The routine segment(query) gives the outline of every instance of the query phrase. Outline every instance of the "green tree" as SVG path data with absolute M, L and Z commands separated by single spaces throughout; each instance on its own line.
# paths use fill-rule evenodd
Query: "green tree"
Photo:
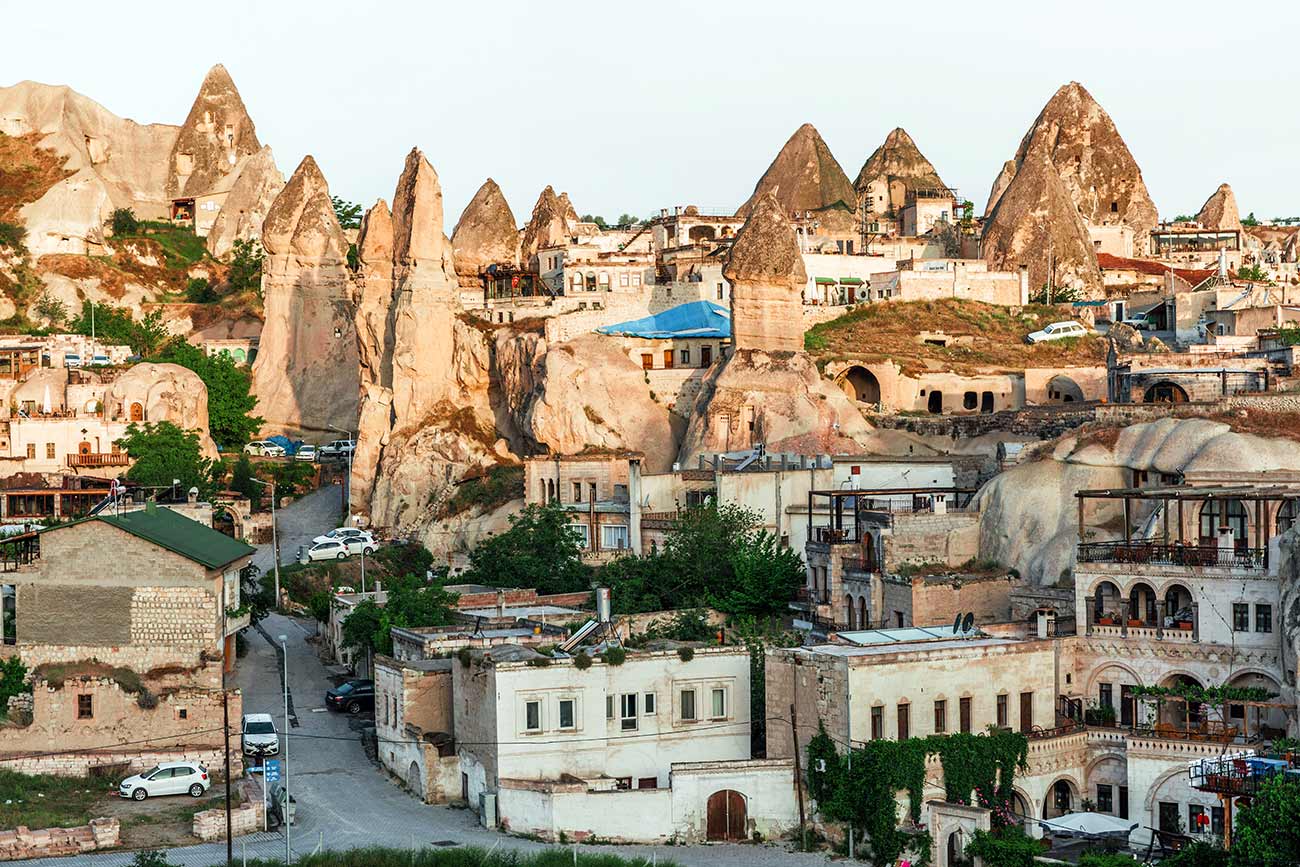
M 25 255 L 27 251 L 25 246 L 26 232 L 24 227 L 15 223 L 0 221 L 0 247 L 8 248 L 21 255 Z
M 786 608 L 803 582 L 806 574 L 802 560 L 793 549 L 781 546 L 774 536 L 762 530 L 750 530 L 739 537 L 727 560 L 730 570 L 729 580 L 708 591 L 710 603 L 716 609 L 735 615 L 762 615 Z
M 49 321 L 54 326 L 60 325 L 67 321 L 70 314 L 65 303 L 45 292 L 37 300 L 34 306 L 34 310 L 39 317 Z
M 1160 861 L 1161 867 L 1228 867 L 1229 861 L 1228 852 L 1219 845 L 1198 840 L 1194 840 Z
M 202 277 L 189 278 L 185 292 L 186 301 L 190 303 L 201 304 L 213 303 L 219 298 L 209 280 Z
M 112 235 L 116 237 L 123 237 L 137 234 L 140 229 L 140 223 L 133 211 L 128 208 L 118 208 L 113 211 L 108 222 Z
M 9 698 L 19 694 L 29 692 L 30 688 L 26 683 L 28 669 L 16 655 L 0 661 L 0 718 L 4 717 L 7 712 Z
M 230 254 L 228 282 L 232 293 L 241 293 L 250 290 L 261 294 L 261 277 L 265 255 L 259 243 L 251 239 L 235 240 Z
M 623 213 L 618 218 L 616 225 L 620 228 L 630 228 L 638 223 L 638 218 L 628 213 Z
M 1187 222 L 1195 222 L 1195 216 L 1193 215 L 1181 214 L 1174 217 L 1172 222 L 1178 223 Z
M 1252 211 L 1245 217 L 1241 218 L 1241 224 L 1244 226 L 1258 226 L 1259 222 Z
M 155 423 L 130 424 L 125 435 L 118 442 L 135 461 L 127 473 L 127 478 L 141 485 L 153 487 L 171 487 L 175 479 L 179 481 L 180 493 L 197 486 L 202 497 L 212 492 L 212 462 L 202 456 L 198 435 L 194 432 L 183 430 L 169 420 Z
M 1300 785 L 1282 776 L 1276 776 L 1265 782 L 1249 805 L 1241 808 L 1234 819 L 1231 848 L 1228 853 L 1229 867 L 1289 867 L 1294 864 L 1300 849 Z
M 1248 266 L 1244 265 L 1238 268 L 1237 278 L 1243 280 L 1255 282 L 1262 282 L 1268 279 L 1267 273 L 1260 266 L 1256 265 Z
M 467 581 L 497 587 L 517 587 L 536 588 L 541 594 L 572 592 L 590 587 L 590 571 L 581 561 L 581 549 L 578 537 L 570 526 L 567 513 L 557 502 L 544 505 L 531 504 L 519 513 L 510 517 L 510 528 L 485 540 L 471 552 Z
M 377 643 L 383 635 L 384 609 L 369 598 L 357 604 L 344 620 L 342 626 L 342 642 L 344 647 L 365 651 L 372 653 L 377 652 Z
M 454 606 L 458 595 L 445 590 L 445 571 L 431 582 L 427 582 L 423 576 L 405 575 L 389 580 L 386 603 L 382 608 L 369 599 L 359 603 L 343 622 L 343 642 L 345 646 L 380 654 L 392 654 L 391 629 L 395 627 L 429 627 L 451 624 L 455 618 Z
M 609 225 L 602 216 L 590 214 L 586 214 L 579 217 L 580 221 L 596 224 L 600 229 L 604 230 L 609 228 Z
M 251 415 L 256 405 L 256 399 L 251 393 L 251 374 L 247 367 L 237 364 L 227 353 L 207 354 L 198 347 L 181 338 L 176 338 L 169 342 L 156 357 L 157 361 L 177 364 L 195 372 L 206 385 L 208 400 L 209 429 L 213 438 L 223 448 L 240 447 L 249 441 L 263 423 L 263 418 Z
M 362 211 L 362 206 L 345 200 L 335 194 L 331 199 L 335 214 L 342 229 L 354 229 L 360 226 Z
M 233 466 L 230 489 L 239 493 L 249 498 L 255 509 L 260 498 L 261 486 L 254 481 L 253 467 L 248 455 L 241 453 Z
M 79 316 L 68 324 L 69 331 L 84 335 L 94 335 L 105 342 L 129 345 L 136 354 L 146 357 L 155 355 L 169 336 L 160 311 L 154 309 L 137 321 L 129 309 L 108 306 L 85 300 Z

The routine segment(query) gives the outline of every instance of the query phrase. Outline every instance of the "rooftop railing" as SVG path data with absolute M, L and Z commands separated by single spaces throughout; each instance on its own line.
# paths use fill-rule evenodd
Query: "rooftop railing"
M 1214 545 L 1188 545 L 1117 541 L 1080 543 L 1078 547 L 1077 557 L 1078 563 L 1123 563 L 1193 567 L 1213 567 L 1261 570 L 1266 564 L 1266 549 L 1241 547 L 1227 549 Z

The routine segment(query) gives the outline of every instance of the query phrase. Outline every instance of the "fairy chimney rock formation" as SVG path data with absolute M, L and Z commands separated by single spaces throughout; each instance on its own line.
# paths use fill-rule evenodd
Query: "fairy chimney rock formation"
M 986 218 L 991 215 L 1001 197 L 1015 175 L 1017 166 L 1015 160 L 1008 160 L 1003 165 L 991 188 L 983 213 Z
M 524 267 L 535 270 L 538 249 L 563 243 L 575 230 L 576 215 L 571 217 L 572 206 L 566 197 L 557 196 L 549 184 L 540 194 L 529 221 L 523 231 L 520 248 L 520 262 Z
M 264 433 L 328 434 L 333 426 L 352 431 L 357 421 L 359 392 L 357 343 L 345 263 L 347 243 L 336 218 L 327 183 L 311 155 L 305 157 L 269 210 L 262 226 L 262 245 L 267 255 L 263 277 L 265 323 L 253 372 L 253 391 L 259 398 L 258 411 L 265 419 Z
M 803 350 L 804 339 L 802 291 L 807 281 L 802 255 L 793 228 L 776 196 L 769 193 L 760 198 L 750 211 L 748 219 L 737 235 L 722 272 L 732 286 L 731 302 L 733 344 L 738 349 L 799 352 Z
M 264 146 L 256 153 L 241 159 L 233 174 L 222 181 L 229 184 L 229 192 L 207 235 L 206 246 L 209 253 L 216 258 L 222 258 L 232 250 L 235 241 L 254 239 L 260 236 L 263 221 L 271 206 L 286 185 L 283 176 L 277 167 L 270 146 Z
M 884 141 L 867 159 L 853 183 L 859 202 L 865 204 L 867 212 L 874 215 L 882 215 L 891 210 L 897 210 L 903 206 L 908 192 L 920 189 L 941 189 L 945 186 L 934 167 L 924 156 L 908 133 L 903 128 L 896 128 L 889 133 Z
M 1102 280 L 1094 249 L 1081 216 L 1049 155 L 1047 141 L 1038 141 L 1027 154 L 984 225 L 983 250 L 991 269 L 1014 271 L 1023 265 L 1028 266 L 1031 292 L 1048 283 L 1049 260 L 1054 286 L 1069 287 L 1085 298 L 1101 297 Z
M 1196 215 L 1196 221 L 1207 229 L 1243 231 L 1239 212 L 1233 191 L 1227 183 L 1222 183 L 1206 201 Z
M 493 179 L 488 178 L 479 189 L 461 214 L 451 237 L 456 271 L 460 286 L 466 289 L 481 288 L 480 274 L 492 264 L 518 266 L 519 234 L 515 218 L 501 190 Z
M 1150 232 L 1158 222 L 1158 214 L 1135 160 L 1110 117 L 1079 82 L 1071 82 L 1058 89 L 1042 110 L 1022 140 L 1014 160 L 1018 167 L 1023 167 L 1026 157 L 1034 146 L 1043 146 L 1086 225 L 1125 224 L 1134 230 L 1134 250 L 1140 254 L 1148 249 Z
M 786 215 L 808 212 L 822 212 L 831 209 L 841 212 L 851 226 L 857 196 L 853 186 L 816 129 L 806 122 L 791 136 L 758 182 L 752 195 L 737 211 L 737 215 L 748 217 L 766 195 L 772 194 Z
M 356 289 L 356 324 L 363 383 L 387 385 L 391 385 L 391 343 L 388 323 L 393 291 L 393 229 L 391 213 L 386 202 L 380 198 L 364 215 L 360 224 L 357 245 L 358 268 L 353 278 Z
M 188 197 L 207 193 L 236 166 L 241 158 L 258 152 L 261 148 L 253 123 L 233 81 L 224 67 L 219 64 L 209 70 L 171 150 L 166 192 L 168 198 Z

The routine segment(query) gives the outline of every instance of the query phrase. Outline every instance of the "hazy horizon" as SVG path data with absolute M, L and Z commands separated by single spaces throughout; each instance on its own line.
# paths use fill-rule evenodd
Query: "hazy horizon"
M 1300 119 L 1285 106 L 1298 74 L 1261 75 L 1224 61 L 1255 57 L 1265 49 L 1259 21 L 1216 20 L 1210 4 L 1182 3 L 1172 13 L 1140 4 L 1094 3 L 1092 16 L 1062 15 L 1045 4 L 929 4 L 920 16 L 910 7 L 869 10 L 860 3 L 828 2 L 791 13 L 789 5 L 752 1 L 735 12 L 673 1 L 628 10 L 611 4 L 571 4 L 560 10 L 522 2 L 358 8 L 343 3 L 315 3 L 305 16 L 285 6 L 230 2 L 217 22 L 208 8 L 137 2 L 128 16 L 118 7 L 77 11 L 74 24 L 29 5 L 6 13 L 10 34 L 22 34 L 0 59 L 0 87 L 26 80 L 67 85 L 118 115 L 144 123 L 182 123 L 208 67 L 222 62 L 231 73 L 258 131 L 287 177 L 306 153 L 314 154 L 335 194 L 365 205 L 390 197 L 407 150 L 418 145 L 437 170 L 443 184 L 447 232 L 484 178 L 495 177 L 522 225 L 545 184 L 568 192 L 579 213 L 645 216 L 676 204 L 733 210 L 744 201 L 785 140 L 805 121 L 816 126 L 850 179 L 892 128 L 905 127 L 943 178 L 982 211 L 993 179 L 1056 88 L 1079 80 L 1111 116 L 1139 164 L 1162 218 L 1195 212 L 1221 182 L 1231 183 L 1243 215 L 1291 216 L 1299 182 L 1283 175 L 1286 143 L 1300 133 Z M 1268 21 L 1267 32 L 1287 33 L 1300 11 L 1288 6 Z

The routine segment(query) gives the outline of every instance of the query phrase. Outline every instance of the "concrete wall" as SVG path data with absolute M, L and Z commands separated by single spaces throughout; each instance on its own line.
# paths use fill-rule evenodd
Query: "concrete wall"
M 1013 585 L 1010 575 L 982 576 L 955 575 L 918 577 L 912 578 L 912 623 L 917 626 L 934 626 L 951 625 L 958 612 L 973 612 L 976 624 L 1000 622 L 1010 619 L 1011 611 L 1010 595 Z
M 885 569 L 892 572 L 907 563 L 930 563 L 939 562 L 949 566 L 958 566 L 979 555 L 979 512 L 948 512 L 943 514 L 925 513 L 896 513 L 892 516 L 893 522 L 892 534 L 886 535 L 884 539 Z

